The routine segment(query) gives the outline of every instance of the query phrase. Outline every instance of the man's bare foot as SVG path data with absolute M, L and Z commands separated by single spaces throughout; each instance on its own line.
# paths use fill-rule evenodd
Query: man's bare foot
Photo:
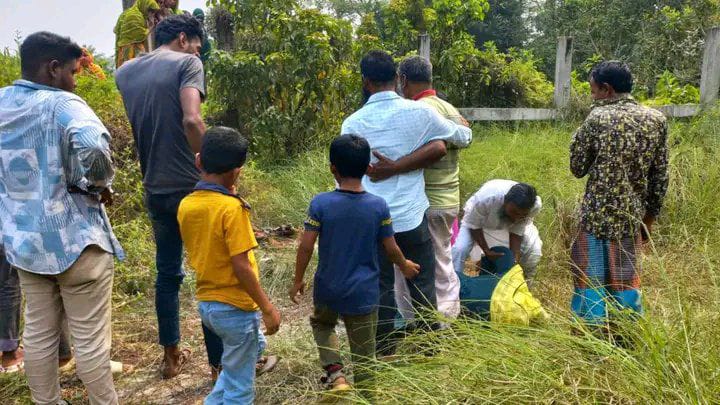
M 2 361 L 1 366 L 5 369 L 15 366 L 19 365 L 23 362 L 24 358 L 24 351 L 20 346 L 16 350 L 8 352 L 2 352 Z
M 165 347 L 165 351 L 162 370 L 163 379 L 170 379 L 175 377 L 180 374 L 185 364 L 189 361 L 191 353 L 189 349 L 179 349 L 178 346 L 169 346 Z

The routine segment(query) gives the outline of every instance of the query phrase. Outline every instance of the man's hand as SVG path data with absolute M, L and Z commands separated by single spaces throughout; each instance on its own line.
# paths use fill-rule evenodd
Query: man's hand
M 265 335 L 272 335 L 278 332 L 280 326 L 281 320 L 280 314 L 275 307 L 271 305 L 267 311 L 263 311 L 262 316 L 265 327 Z
M 113 205 L 113 192 L 110 188 L 106 188 L 101 192 L 100 197 L 100 202 L 106 206 L 107 207 L 109 207 Z
M 395 161 L 388 158 L 377 151 L 373 151 L 373 155 L 377 158 L 377 162 L 372 164 L 370 169 L 368 175 L 373 182 L 376 182 L 384 180 L 394 176 L 398 174 L 398 169 Z
M 406 279 L 411 280 L 415 278 L 419 274 L 420 270 L 420 265 L 415 263 L 410 260 L 406 260 L 404 264 L 400 266 L 400 270 Z
M 488 250 L 484 252 L 486 256 L 489 260 L 494 261 L 504 256 L 506 254 L 499 252 L 497 252 L 492 250 Z
M 466 127 L 470 128 L 471 126 L 469 122 L 462 116 L 459 117 L 460 121 L 460 124 Z
M 300 304 L 300 296 L 304 295 L 306 286 L 306 284 L 303 280 L 303 282 L 295 283 L 291 289 L 290 290 L 289 294 L 291 299 L 293 303 L 298 304 Z

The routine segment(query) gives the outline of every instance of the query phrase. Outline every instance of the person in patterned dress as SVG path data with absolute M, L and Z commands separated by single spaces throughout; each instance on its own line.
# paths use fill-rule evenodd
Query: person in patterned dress
M 589 115 L 573 136 L 570 146 L 570 169 L 577 178 L 588 177 L 581 213 L 580 228 L 571 252 L 575 291 L 571 303 L 572 310 L 581 321 L 602 331 L 608 331 L 609 316 L 618 313 L 640 314 L 642 310 L 640 290 L 640 267 L 639 258 L 642 242 L 648 240 L 653 225 L 660 212 L 668 183 L 667 121 L 660 111 L 639 105 L 630 94 L 633 86 L 633 77 L 627 65 L 616 61 L 606 61 L 597 65 L 590 74 L 591 93 L 595 103 Z

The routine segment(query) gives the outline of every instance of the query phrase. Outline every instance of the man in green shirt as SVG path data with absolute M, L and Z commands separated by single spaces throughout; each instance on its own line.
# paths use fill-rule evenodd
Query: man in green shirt
M 459 215 L 460 202 L 459 179 L 459 156 L 460 148 L 470 146 L 448 144 L 446 157 L 424 169 L 426 195 L 430 203 L 430 207 L 426 214 L 435 251 L 436 261 L 435 282 L 438 310 L 447 317 L 456 317 L 460 312 L 459 296 L 460 284 L 453 267 L 451 243 L 452 225 Z M 429 61 L 419 56 L 411 56 L 402 61 L 398 72 L 400 91 L 405 98 L 424 103 L 444 117 L 461 125 L 470 126 L 454 106 L 438 97 L 432 85 L 432 66 Z M 404 166 L 414 166 L 410 161 L 416 156 L 424 153 L 422 148 L 412 154 L 394 162 L 377 155 L 379 161 L 369 173 L 372 178 L 382 178 L 385 171 L 402 171 Z M 403 297 L 408 295 L 402 283 L 395 283 L 397 305 L 405 317 L 411 316 L 410 312 L 411 308 Z M 402 281 L 401 277 L 395 278 Z

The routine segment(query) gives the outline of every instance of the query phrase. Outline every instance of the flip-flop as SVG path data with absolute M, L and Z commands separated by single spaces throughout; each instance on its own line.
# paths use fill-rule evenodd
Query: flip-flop
M 186 348 L 180 351 L 178 362 L 178 366 L 175 374 L 170 376 L 170 375 L 165 374 L 164 368 L 162 373 L 163 379 L 169 379 L 173 378 L 182 373 L 184 366 L 189 362 L 192 351 Z
M 260 376 L 264 374 L 272 371 L 277 365 L 280 359 L 281 358 L 275 355 L 271 355 L 269 356 L 265 356 L 257 362 L 256 369 L 256 376 Z M 257 368 L 257 365 L 259 365 L 262 364 L 261 368 Z
M 21 362 L 11 366 L 7 367 L 1 367 L 0 365 L 0 374 L 12 374 L 22 372 L 24 369 L 24 361 L 21 361 Z

